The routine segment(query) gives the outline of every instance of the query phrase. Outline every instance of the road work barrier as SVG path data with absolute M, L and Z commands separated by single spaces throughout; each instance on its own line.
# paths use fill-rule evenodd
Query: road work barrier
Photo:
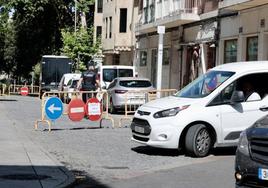
M 7 91 L 7 85 L 5 84 L 0 84 L 0 96 L 4 96 L 8 94 Z
M 112 128 L 114 128 L 114 119 L 109 115 L 108 110 L 108 93 L 105 91 L 84 91 L 64 92 L 56 91 L 54 92 L 47 92 L 43 93 L 41 103 L 41 119 L 35 121 L 34 129 L 37 130 L 40 123 L 44 123 L 48 124 L 49 130 L 50 132 L 52 126 L 51 122 L 56 120 L 62 116 L 60 115 L 67 115 L 71 121 L 78 122 L 82 120 L 86 116 L 88 120 L 95 121 L 100 120 L 99 123 L 101 129 L 103 120 L 110 120 L 112 123 Z M 73 96 L 72 97 L 69 104 L 64 105 L 59 97 L 63 95 Z M 88 95 L 88 99 L 86 105 L 82 100 L 82 94 Z
M 8 88 L 8 95 L 27 95 L 36 96 L 40 96 L 40 86 L 28 85 L 17 85 L 11 84 Z
M 122 127 L 122 121 L 125 120 L 130 120 L 133 118 L 129 116 L 132 115 L 133 115 L 138 108 L 139 107 L 144 104 L 153 100 L 157 99 L 157 96 L 164 97 L 166 97 L 174 94 L 178 91 L 175 89 L 161 89 L 163 90 L 158 90 L 140 91 L 129 91 L 125 93 L 124 113 L 124 117 L 120 118 L 119 123 L 119 127 Z

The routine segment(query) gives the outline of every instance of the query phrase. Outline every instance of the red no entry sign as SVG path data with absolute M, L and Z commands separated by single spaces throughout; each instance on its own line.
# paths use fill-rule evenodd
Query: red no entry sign
M 85 106 L 84 102 L 80 99 L 72 99 L 68 106 L 68 115 L 70 120 L 75 121 L 80 121 L 84 118 L 85 114 Z
M 27 96 L 29 94 L 29 90 L 28 87 L 21 87 L 20 92 L 21 95 L 23 96 Z
M 100 119 L 101 117 L 102 111 L 101 104 L 97 98 L 90 98 L 87 102 L 85 107 L 86 113 L 87 117 L 88 115 L 89 120 L 94 121 L 96 121 Z

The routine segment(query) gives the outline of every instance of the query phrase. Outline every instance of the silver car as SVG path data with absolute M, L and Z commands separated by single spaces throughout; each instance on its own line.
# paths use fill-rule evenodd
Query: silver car
M 113 80 L 110 84 L 107 89 L 109 97 L 109 108 L 111 113 L 115 113 L 118 109 L 125 109 L 125 104 L 130 105 L 133 107 L 144 104 L 145 102 L 145 95 L 146 91 L 154 90 L 151 83 L 149 79 L 144 78 L 130 77 L 118 77 Z

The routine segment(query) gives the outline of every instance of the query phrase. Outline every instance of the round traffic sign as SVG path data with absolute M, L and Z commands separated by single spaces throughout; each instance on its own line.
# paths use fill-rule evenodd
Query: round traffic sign
M 57 97 L 51 97 L 47 99 L 45 103 L 45 113 L 48 119 L 52 120 L 56 120 L 57 119 L 62 115 L 63 111 L 63 105 L 61 100 Z
M 86 115 L 88 116 L 89 120 L 94 121 L 96 121 L 100 119 L 102 114 L 102 111 L 101 104 L 97 98 L 90 98 L 87 102 L 85 106 Z
M 27 96 L 29 94 L 29 90 L 28 87 L 21 87 L 20 92 L 21 95 L 23 96 Z
M 68 115 L 70 120 L 75 121 L 80 121 L 84 118 L 85 114 L 85 107 L 84 109 L 85 105 L 84 102 L 80 99 L 72 99 L 68 106 Z

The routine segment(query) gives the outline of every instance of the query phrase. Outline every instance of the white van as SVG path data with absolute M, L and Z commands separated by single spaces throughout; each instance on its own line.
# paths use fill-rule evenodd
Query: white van
M 137 76 L 135 72 L 135 70 L 134 66 L 130 66 L 114 65 L 102 65 L 104 66 L 100 66 L 98 70 L 98 77 L 100 81 L 101 88 L 103 89 L 107 89 L 109 85 L 112 81 L 114 78 L 121 77 L 132 77 Z
M 58 91 L 66 91 L 68 82 L 72 79 L 77 80 L 78 78 L 78 81 L 81 77 L 81 73 L 66 73 L 68 74 L 64 74 L 61 79 L 58 86 Z
M 132 140 L 145 145 L 162 148 L 183 149 L 189 154 L 193 156 L 202 157 L 207 155 L 212 147 L 233 146 L 237 144 L 239 136 L 242 131 L 250 126 L 257 120 L 268 113 L 268 62 L 243 62 L 239 63 L 233 63 L 217 66 L 195 80 L 176 94 L 168 97 L 155 100 L 141 106 L 136 112 L 131 125 L 132 133 Z

